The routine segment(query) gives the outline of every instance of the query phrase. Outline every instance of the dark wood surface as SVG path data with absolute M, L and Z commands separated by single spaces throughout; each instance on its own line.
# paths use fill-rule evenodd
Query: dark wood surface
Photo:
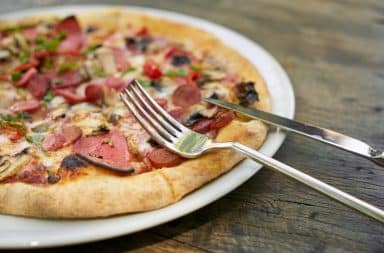
M 285 68 L 293 83 L 297 101 L 296 119 L 330 128 L 364 140 L 376 147 L 384 150 L 384 0 L 297 1 L 275 0 L 167 1 L 147 1 L 110 1 L 110 3 L 121 3 L 155 7 L 195 15 L 222 24 L 247 36 L 266 48 Z M 384 252 L 384 225 L 362 215 L 282 175 L 267 169 L 263 169 L 250 180 L 228 195 L 194 213 L 166 224 L 141 232 L 104 241 L 63 248 L 40 250 L 43 252 L 207 252 Z M 384 169 L 368 161 L 324 145 L 295 136 L 290 135 L 277 153 L 275 158 L 372 203 L 384 209 Z M 26 1 L 5 0 L 0 3 L 1 12 L 62 3 L 58 0 Z M 94 2 L 90 1 L 66 1 L 67 4 Z

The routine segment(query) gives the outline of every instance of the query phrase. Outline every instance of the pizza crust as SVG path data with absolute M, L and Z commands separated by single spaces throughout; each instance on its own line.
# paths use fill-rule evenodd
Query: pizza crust
M 0 185 L 0 213 L 47 218 L 83 218 L 102 217 L 127 213 L 151 210 L 163 207 L 176 202 L 189 193 L 221 175 L 229 170 L 244 158 L 232 150 L 215 150 L 195 159 L 190 159 L 175 167 L 161 169 L 134 176 L 120 176 L 91 166 L 82 170 L 87 171 L 89 175 L 51 185 L 40 186 L 22 183 L 9 183 Z M 253 105 L 262 110 L 270 110 L 270 97 L 264 81 L 255 68 L 244 58 L 232 49 L 224 45 L 215 37 L 208 33 L 198 29 L 141 13 L 122 10 L 110 9 L 77 16 L 84 27 L 90 25 L 104 27 L 108 29 L 125 27 L 129 23 L 137 27 L 147 26 L 151 33 L 186 43 L 192 43 L 197 50 L 214 50 L 214 56 L 220 55 L 223 63 L 246 79 L 255 81 L 261 100 Z M 253 120 L 247 122 L 235 120 L 226 127 L 221 129 L 217 137 L 217 141 L 237 141 L 253 148 L 260 148 L 267 134 L 267 127 L 261 122 Z M 29 18 L 36 21 L 37 17 Z M 0 27 L 5 24 L 0 21 Z

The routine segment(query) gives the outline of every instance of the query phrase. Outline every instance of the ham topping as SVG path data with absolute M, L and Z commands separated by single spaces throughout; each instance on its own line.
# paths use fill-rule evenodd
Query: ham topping
M 29 80 L 27 84 L 27 88 L 30 93 L 36 98 L 39 99 L 43 98 L 47 91 L 49 87 L 49 80 L 45 75 L 39 74 L 34 74 Z
M 37 72 L 36 68 L 32 68 L 30 69 L 24 74 L 20 80 L 15 83 L 15 86 L 25 86 L 30 79 L 35 75 L 37 74 Z
M 73 152 L 79 154 L 84 157 L 95 162 L 106 165 L 110 167 L 115 168 L 119 170 L 124 170 L 131 171 L 132 167 L 130 164 L 131 157 L 129 152 L 127 142 L 123 134 L 119 131 L 115 130 L 111 130 L 111 131 L 105 134 L 96 135 L 88 136 L 84 136 L 74 143 L 73 148 Z
M 71 16 L 64 19 L 56 25 L 55 30 L 58 34 L 62 32 L 66 35 L 65 39 L 61 42 L 59 46 L 58 51 L 62 53 L 66 53 L 79 52 L 81 48 L 85 45 L 85 39 L 86 39 L 78 22 L 75 16 Z
M 40 103 L 38 100 L 32 99 L 31 100 L 21 101 L 17 102 L 10 107 L 9 110 L 14 113 L 25 112 L 32 112 L 38 110 L 40 107 Z
M 49 151 L 54 151 L 59 149 L 72 143 L 77 140 L 81 136 L 82 132 L 80 128 L 76 126 L 68 125 L 62 127 L 51 134 L 43 141 L 42 146 L 44 150 Z

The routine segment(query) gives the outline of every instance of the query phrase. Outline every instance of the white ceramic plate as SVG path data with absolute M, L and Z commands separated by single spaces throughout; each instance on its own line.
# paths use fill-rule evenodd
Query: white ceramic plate
M 135 232 L 161 224 L 185 215 L 198 209 L 212 202 L 228 193 L 246 181 L 260 169 L 260 165 L 250 160 L 246 160 L 224 175 L 187 196 L 177 203 L 158 210 L 109 218 L 82 220 L 47 220 L 0 215 L 0 248 L 25 248 L 59 246 L 89 242 Z M 191 25 L 208 31 L 221 39 L 248 59 L 255 65 L 266 81 L 271 95 L 273 112 L 286 117 L 293 118 L 294 114 L 294 93 L 287 74 L 272 56 L 256 43 L 229 29 L 202 19 L 172 12 L 154 9 L 127 6 L 122 8 L 126 8 L 143 11 L 148 13 Z M 0 19 L 20 18 L 42 12 L 52 12 L 63 15 L 71 14 L 106 7 L 101 5 L 83 6 L 76 5 L 33 9 L 0 15 Z M 285 137 L 282 133 L 275 132 L 270 134 L 260 151 L 272 157 L 281 145 Z

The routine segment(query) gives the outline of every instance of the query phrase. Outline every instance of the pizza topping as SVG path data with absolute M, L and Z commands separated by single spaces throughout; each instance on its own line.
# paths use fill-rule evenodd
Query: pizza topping
M 200 90 L 195 86 L 191 85 L 181 85 L 173 92 L 172 96 L 172 100 L 175 105 L 178 106 L 187 108 L 188 107 L 199 102 L 200 102 L 201 98 Z
M 71 125 L 66 125 L 61 128 L 61 134 L 65 137 L 65 141 L 64 145 L 68 145 L 76 141 L 82 135 L 82 131 L 79 127 Z
M 65 71 L 61 71 L 61 73 L 56 76 L 52 81 L 53 81 L 53 86 L 55 87 L 64 88 L 68 87 L 75 86 L 79 85 L 83 80 L 83 78 L 79 72 L 74 70 L 69 70 L 69 69 Z
M 194 131 L 195 131 L 199 133 L 205 133 L 211 130 L 211 126 L 212 120 L 210 119 L 204 118 L 202 118 L 198 120 L 191 126 L 189 127 Z
M 55 30 L 58 34 L 65 34 L 65 39 L 60 43 L 59 48 L 58 47 L 59 52 L 78 52 L 85 44 L 85 37 L 79 24 L 75 16 L 71 16 L 64 19 L 56 25 Z
M 185 109 L 182 107 L 179 107 L 175 108 L 168 112 L 174 119 L 180 122 L 182 121 L 184 113 L 185 113 Z
M 126 71 L 130 66 L 130 64 L 127 58 L 128 58 L 127 50 L 122 49 L 118 48 L 113 48 L 115 49 L 112 49 L 114 60 L 114 62 L 116 66 L 117 71 L 121 72 L 122 71 Z
M 157 63 L 152 60 L 147 60 L 144 65 L 143 70 L 144 70 L 144 74 L 151 79 L 157 79 L 161 77 L 162 75 L 162 73 Z
M 105 79 L 105 86 L 108 86 L 106 87 L 111 88 L 117 91 L 120 91 L 124 89 L 124 88 L 130 83 L 125 81 L 125 80 L 113 77 L 110 77 Z
M 5 156 L 0 156 L 0 180 L 2 180 L 7 177 L 11 176 L 15 174 L 20 170 L 29 162 L 30 158 L 28 153 L 28 149 L 25 149 L 20 152 L 12 156 L 7 155 Z
M 235 117 L 235 115 L 233 111 L 223 110 L 219 110 L 215 115 L 213 118 L 211 123 L 210 126 L 211 129 L 219 129 L 224 127 L 230 123 Z
M 53 133 L 55 134 L 48 135 L 45 139 L 42 144 L 42 148 L 47 151 L 54 151 L 59 149 L 63 147 L 65 142 L 65 138 L 62 134 L 58 133 Z
M 72 154 L 67 156 L 62 160 L 60 167 L 71 170 L 72 169 L 83 167 L 87 165 L 87 163 L 76 155 Z
M 0 50 L 0 58 L 1 62 L 3 60 L 9 59 L 11 55 L 12 54 L 8 51 L 10 50 Z
M 171 62 L 172 65 L 175 66 L 181 66 L 190 64 L 190 58 L 189 60 L 188 56 L 184 55 L 173 55 Z
M 203 118 L 204 118 L 204 116 L 198 112 L 191 114 L 184 123 L 187 126 L 191 126 L 198 121 Z
M 18 171 L 18 173 L 4 180 L 6 182 L 21 182 L 33 184 L 45 184 L 47 181 L 47 173 L 46 169 L 42 166 L 34 159 L 31 160 L 29 156 L 28 158 L 28 162 L 22 169 Z
M 239 100 L 241 105 L 246 106 L 252 105 L 254 102 L 259 101 L 259 97 L 258 94 L 255 89 L 254 84 L 255 86 L 254 82 L 242 82 L 236 85 L 236 95 Z
M 113 124 L 113 125 L 117 125 L 118 121 L 122 118 L 122 116 L 116 113 L 113 113 L 109 116 L 108 121 L 109 122 Z
M 36 75 L 37 71 L 35 68 L 32 68 L 27 71 L 27 72 L 22 75 L 20 72 L 15 72 L 11 74 L 11 80 L 15 82 L 14 86 L 25 86 L 30 79 L 35 75 Z
M 155 148 L 147 154 L 147 157 L 150 161 L 152 165 L 156 168 L 168 167 L 172 167 L 177 165 L 181 163 L 184 159 L 177 155 L 171 152 L 164 148 Z
M 40 107 L 40 103 L 39 101 L 35 99 L 30 99 L 32 100 L 21 101 L 14 103 L 9 109 L 10 111 L 14 113 L 25 112 L 33 112 L 39 109 Z
M 53 151 L 57 150 L 74 142 L 81 136 L 82 132 L 80 128 L 76 126 L 63 126 L 63 127 L 57 130 L 53 133 L 49 135 L 45 139 L 42 144 L 43 149 L 47 151 Z
M 27 85 L 27 89 L 35 98 L 39 99 L 43 98 L 47 91 L 49 87 L 49 79 L 45 76 L 41 74 L 35 74 L 28 80 Z
M 22 119 L 18 116 L 20 115 L 15 116 L 9 115 L 3 115 L 0 120 L 0 134 L 5 134 L 10 141 L 15 142 L 19 140 L 24 136 L 27 131 L 27 129 L 25 125 L 21 120 Z
M 99 135 L 85 136 L 81 137 L 78 141 L 76 141 L 73 147 L 73 152 L 80 155 L 83 159 L 85 157 L 87 161 L 91 161 L 94 163 L 102 164 L 103 167 L 108 166 L 115 170 L 124 171 L 131 171 L 132 169 L 130 163 L 130 155 L 128 149 L 127 141 L 122 133 L 116 130 L 113 130 L 107 133 Z
M 75 93 L 75 92 L 70 89 L 54 89 L 54 93 L 57 95 L 61 96 L 67 100 L 68 102 L 73 104 L 78 103 L 84 102 L 86 99 L 86 97 Z
M 85 89 L 85 96 L 87 101 L 96 101 L 102 98 L 103 95 L 102 86 L 96 83 L 91 83 L 87 85 Z

